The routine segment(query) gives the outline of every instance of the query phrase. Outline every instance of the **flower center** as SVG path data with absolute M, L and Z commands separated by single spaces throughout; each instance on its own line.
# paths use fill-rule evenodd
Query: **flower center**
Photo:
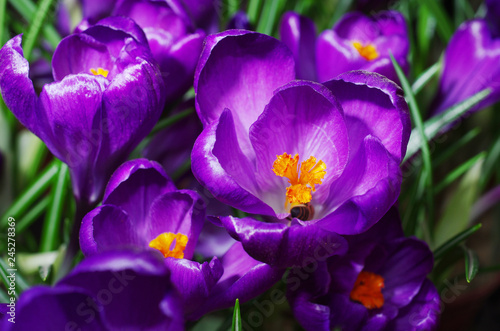
M 363 46 L 361 43 L 362 42 L 354 41 L 352 43 L 354 47 L 359 53 L 362 57 L 369 61 L 371 61 L 377 58 L 378 58 L 379 55 L 374 45 L 370 44 L 368 44 Z
M 163 254 L 165 258 L 169 257 L 173 257 L 179 259 L 184 258 L 184 251 L 186 247 L 188 241 L 188 237 L 184 234 L 180 233 L 175 234 L 170 232 L 166 232 L 159 235 L 149 243 L 149 246 L 158 250 Z
M 106 78 L 108 77 L 109 71 L 99 67 L 97 70 L 93 68 L 90 69 L 91 73 L 94 75 L 100 75 Z
M 321 184 L 326 172 L 326 164 L 320 160 L 317 162 L 315 156 L 310 156 L 307 160 L 300 163 L 300 169 L 299 166 L 299 155 L 297 154 L 293 157 L 286 153 L 281 155 L 277 155 L 277 159 L 274 161 L 272 169 L 277 176 L 288 178 L 290 185 L 286 190 L 287 203 L 293 206 L 305 204 L 309 203 L 312 199 L 312 191 L 315 191 L 315 185 Z
M 350 294 L 350 299 L 354 301 L 358 302 L 362 304 L 368 309 L 373 309 L 382 307 L 384 303 L 384 298 L 382 292 L 382 288 L 384 288 L 384 278 L 381 276 L 371 272 L 363 271 L 359 273 L 359 274 L 355 282 L 354 288 L 352 290 Z

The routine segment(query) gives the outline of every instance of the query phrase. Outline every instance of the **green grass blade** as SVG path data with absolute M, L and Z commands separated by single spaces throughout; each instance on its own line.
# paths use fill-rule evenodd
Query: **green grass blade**
M 426 6 L 431 14 L 435 17 L 437 24 L 437 30 L 443 42 L 447 43 L 451 37 L 455 29 L 453 24 L 451 20 L 444 9 L 439 1 L 435 0 L 423 0 L 421 3 Z
M 19 234 L 25 231 L 33 222 L 39 218 L 46 209 L 48 206 L 50 201 L 50 197 L 45 197 L 38 203 L 28 212 L 21 218 L 19 222 L 16 223 L 16 233 Z
M 253 26 L 255 26 L 258 20 L 258 18 L 261 8 L 262 4 L 262 0 L 250 0 L 249 2 L 247 14 L 248 14 L 249 19 Z
M 34 48 L 36 43 L 42 27 L 49 11 L 55 0 L 41 0 L 41 1 L 33 17 L 24 42 L 24 49 L 23 47 L 24 56 L 28 61 L 31 57 L 31 54 Z
M 265 1 L 261 16 L 257 25 L 257 31 L 268 35 L 272 35 L 273 29 L 276 22 L 278 18 L 280 12 L 284 5 L 284 0 L 273 0 L 271 1 Z
M 6 5 L 7 1 L 5 0 L 0 0 L 0 44 L 4 45 L 3 44 L 3 38 L 5 25 L 5 21 Z
M 0 303 L 8 303 L 10 302 L 10 298 L 4 290 L 0 289 Z
M 420 111 L 411 87 L 404 73 L 392 54 L 390 54 L 391 60 L 398 76 L 408 102 L 412 119 L 421 140 L 420 148 L 422 152 L 423 166 L 423 171 L 425 171 L 425 185 L 426 199 L 428 218 L 428 224 L 432 224 L 432 219 L 434 206 L 433 181 L 432 166 L 430 150 L 426 137 L 423 123 Z M 429 225 L 429 230 L 431 229 Z
M 17 218 L 21 217 L 26 210 L 31 207 L 33 203 L 45 190 L 51 183 L 56 176 L 59 169 L 59 165 L 60 161 L 56 160 L 51 163 L 40 175 L 36 181 L 28 187 L 3 215 L 0 224 L 0 228 L 4 229 L 7 224 L 8 217 L 12 217 Z
M 6 263 L 1 257 L 0 260 L 0 277 L 5 287 L 5 288 L 9 290 L 10 279 L 6 277 L 11 273 L 7 271 L 9 268 Z M 16 289 L 14 290 L 14 294 L 17 299 L 18 296 L 18 290 L 16 285 Z M 17 277 L 17 271 L 16 273 L 16 279 Z M 17 285 L 17 281 L 16 284 Z
M 438 135 L 438 133 L 461 117 L 469 110 L 484 99 L 491 93 L 491 89 L 484 89 L 464 101 L 433 117 L 425 122 L 424 127 L 424 135 L 425 139 L 422 138 L 422 134 L 418 128 L 412 130 L 410 137 L 404 162 L 413 156 L 421 147 L 421 141 L 425 140 L 426 143 Z
M 438 62 L 433 65 L 427 69 L 417 78 L 412 86 L 412 90 L 415 95 L 419 93 L 426 84 L 440 71 L 441 67 L 441 64 L 442 63 Z
M 447 175 L 440 183 L 436 185 L 435 193 L 439 192 L 445 188 L 457 179 L 475 165 L 476 163 L 484 158 L 486 154 L 485 152 L 482 152 L 477 155 L 473 157 L 456 168 L 447 174 Z
M 433 251 L 435 261 L 443 257 L 445 253 L 446 253 L 458 245 L 469 237 L 474 233 L 480 229 L 482 225 L 480 223 L 478 224 L 473 226 L 461 232 L 444 243 Z
M 236 299 L 235 305 L 234 308 L 232 324 L 232 331 L 239 331 L 243 330 L 242 327 L 241 315 L 240 310 L 239 299 Z
M 472 282 L 471 281 L 476 275 L 478 271 L 479 267 L 479 260 L 477 255 L 473 250 L 468 248 L 464 245 L 462 245 L 462 248 L 464 252 L 465 268 L 465 276 L 468 283 Z
M 481 132 L 480 128 L 476 127 L 460 138 L 456 141 L 444 151 L 440 153 L 435 157 L 432 164 L 436 167 L 440 165 L 447 160 L 458 151 L 474 139 Z
M 68 185 L 69 178 L 68 173 L 69 175 L 68 165 L 61 163 L 58 174 L 57 179 L 54 183 L 52 190 L 51 200 L 43 227 L 40 249 L 41 252 L 47 252 L 55 250 L 59 245 L 58 241 L 61 237 L 59 233 L 62 211 Z
M 195 110 L 192 108 L 190 108 L 172 115 L 166 118 L 159 121 L 152 130 L 150 134 L 150 136 L 151 136 L 168 127 L 176 123 L 192 114 Z
M 480 180 L 480 186 L 482 190 L 485 188 L 491 177 L 494 171 L 497 170 L 500 159 L 500 137 L 498 137 L 489 150 L 483 166 L 483 171 L 482 169 L 483 174 Z
M 347 13 L 350 7 L 352 6 L 353 0 L 345 0 L 341 1 L 338 1 L 336 5 L 335 10 L 332 17 L 330 21 L 329 27 L 333 27 L 336 22 L 346 13 Z

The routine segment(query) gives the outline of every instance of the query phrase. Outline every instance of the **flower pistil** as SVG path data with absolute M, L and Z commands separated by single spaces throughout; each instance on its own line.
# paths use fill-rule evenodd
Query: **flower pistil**
M 353 288 L 350 294 L 350 299 L 360 303 L 368 309 L 373 309 L 382 307 L 384 303 L 384 297 L 382 293 L 382 288 L 384 288 L 384 278 L 381 276 L 374 273 L 365 271 L 361 271 L 358 276 L 356 280 Z

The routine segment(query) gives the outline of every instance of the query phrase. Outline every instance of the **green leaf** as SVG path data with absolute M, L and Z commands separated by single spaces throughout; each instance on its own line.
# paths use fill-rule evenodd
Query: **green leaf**
M 461 232 L 448 240 L 433 251 L 435 262 L 441 258 L 449 251 L 458 245 L 469 237 L 474 233 L 480 229 L 482 225 L 480 223 L 473 226 Z
M 26 210 L 31 207 L 33 203 L 45 190 L 51 183 L 58 173 L 60 161 L 54 160 L 40 175 L 37 180 L 24 191 L 16 200 L 12 205 L 4 214 L 0 222 L 0 228 L 5 228 L 8 221 L 8 217 L 12 217 L 17 218 L 21 217 Z
M 445 150 L 441 152 L 433 159 L 433 164 L 435 168 L 440 165 L 461 149 L 476 137 L 477 137 L 481 130 L 479 127 L 476 127 L 463 136 L 461 137 Z
M 9 303 L 10 301 L 10 299 L 6 292 L 4 290 L 0 289 L 0 303 Z
M 41 216 L 48 206 L 50 201 L 50 197 L 45 197 L 25 214 L 16 224 L 16 234 L 22 233 L 36 220 Z
M 60 163 L 57 179 L 53 184 L 52 191 L 51 200 L 42 231 L 42 236 L 41 240 L 40 251 L 47 252 L 55 250 L 59 245 L 58 241 L 61 237 L 59 232 L 61 217 L 69 179 L 69 172 L 67 164 Z
M 480 181 L 480 186 L 482 190 L 485 188 L 491 177 L 494 171 L 498 169 L 498 165 L 500 161 L 500 137 L 498 137 L 489 150 L 483 166 L 483 174 Z
M 232 326 L 232 331 L 240 331 L 242 330 L 242 326 L 241 315 L 240 310 L 239 299 L 236 299 L 236 300 L 234 308 Z
M 3 44 L 3 38 L 5 27 L 5 21 L 6 5 L 7 1 L 5 0 L 0 0 L 0 44 Z
M 477 254 L 471 249 L 467 248 L 465 245 L 461 245 L 464 252 L 465 266 L 465 276 L 468 283 L 472 282 L 471 281 L 476 275 L 478 271 L 479 266 L 479 262 Z
M 33 17 L 27 33 L 25 38 L 23 52 L 24 52 L 24 56 L 28 61 L 31 57 L 31 54 L 34 48 L 38 38 L 40 32 L 49 11 L 55 0 L 41 0 Z
M 263 33 L 263 34 L 272 35 L 274 26 L 278 19 L 279 13 L 280 15 L 281 10 L 284 6 L 285 0 L 273 0 L 271 1 L 265 1 L 262 12 L 260 18 L 258 22 L 256 31 Z
M 262 4 L 262 0 L 250 0 L 249 2 L 247 14 L 251 23 L 255 26 L 258 20 Z
M 428 8 L 430 13 L 435 17 L 437 24 L 437 30 L 443 42 L 447 43 L 451 37 L 455 29 L 453 24 L 451 20 L 444 9 L 439 1 L 435 0 L 424 0 L 420 2 Z
M 53 265 L 58 255 L 58 251 L 49 251 L 51 252 L 29 253 L 17 253 L 17 261 L 18 269 L 22 271 L 24 275 L 36 274 L 39 270 L 40 267 L 44 266 L 48 266 Z
M 443 130 L 446 127 L 450 125 L 462 116 L 469 110 L 484 99 L 491 93 L 491 89 L 484 89 L 464 101 L 433 117 L 426 121 L 424 125 L 425 139 L 422 138 L 422 135 L 418 128 L 412 130 L 410 137 L 404 162 L 413 156 L 421 147 L 421 141 L 424 140 L 427 142 L 437 136 L 439 132 Z
M 426 84 L 440 71 L 441 67 L 441 62 L 437 62 L 422 73 L 415 81 L 412 86 L 412 90 L 415 95 L 419 93 Z
M 439 192 L 445 188 L 467 171 L 478 162 L 483 162 L 486 154 L 485 152 L 482 152 L 477 155 L 473 157 L 456 168 L 448 173 L 444 179 L 440 183 L 436 185 L 435 193 Z
M 453 192 L 446 206 L 442 217 L 436 226 L 434 238 L 435 242 L 435 245 L 441 245 L 457 234 L 466 229 L 469 224 L 471 212 L 474 203 L 477 199 L 479 192 L 479 179 L 481 176 L 481 169 L 484 158 L 480 157 L 474 165 L 464 176 L 457 187 Z
M 22 130 L 18 136 L 18 153 L 17 151 L 20 177 L 24 179 L 28 182 L 31 182 L 35 176 L 38 169 L 48 151 L 44 143 L 34 134 L 27 130 Z
M 343 15 L 347 13 L 350 7 L 352 6 L 353 0 L 344 0 L 342 1 L 337 1 L 335 8 L 335 10 L 333 13 L 329 26 L 334 26 L 334 25 Z
M 30 0 L 9 0 L 9 4 L 17 10 L 23 17 L 27 22 L 32 22 L 37 9 L 36 5 Z M 61 40 L 61 37 L 55 28 L 51 24 L 47 24 L 43 26 L 42 31 L 44 37 L 51 46 L 55 49 Z

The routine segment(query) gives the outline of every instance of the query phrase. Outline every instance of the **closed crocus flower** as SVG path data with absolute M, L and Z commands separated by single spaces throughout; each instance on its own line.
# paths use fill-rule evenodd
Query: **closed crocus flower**
M 108 252 L 85 259 L 53 287 L 43 286 L 35 286 L 24 292 L 16 303 L 14 324 L 8 321 L 9 315 L 4 316 L 0 323 L 2 330 L 37 330 L 41 331 L 70 330 L 184 330 L 184 321 L 179 296 L 169 280 L 169 272 L 159 254 L 141 251 L 115 251 Z
M 103 204 L 86 215 L 83 220 L 80 235 L 80 244 L 84 255 L 91 256 L 100 252 L 125 247 L 137 247 L 161 252 L 165 258 L 165 264 L 171 272 L 171 281 L 181 294 L 186 319 L 196 319 L 211 310 L 233 306 L 236 298 L 245 301 L 265 291 L 277 281 L 284 271 L 272 268 L 249 257 L 239 243 L 234 244 L 221 259 L 214 257 L 209 261 L 202 263 L 192 261 L 193 253 L 205 219 L 205 208 L 203 200 L 193 191 L 185 190 L 176 190 L 173 184 L 159 164 L 143 159 L 125 162 L 113 175 L 106 189 Z
M 484 89 L 488 88 L 492 91 L 488 96 L 471 110 L 472 111 L 486 107 L 500 100 L 500 36 L 495 35 L 488 25 L 487 20 L 477 19 L 462 24 L 452 37 L 445 51 L 442 71 L 439 84 L 439 89 L 432 108 L 432 114 L 436 115 L 463 101 Z
M 252 218 L 220 217 L 221 223 L 236 240 L 240 241 L 247 252 L 256 259 L 277 266 L 302 265 L 308 258 L 324 254 L 324 249 L 331 254 L 340 254 L 346 251 L 345 240 L 337 234 L 354 234 L 363 232 L 379 220 L 396 200 L 399 194 L 401 179 L 399 164 L 405 153 L 410 129 L 408 110 L 401 91 L 395 83 L 375 73 L 352 72 L 323 84 L 305 81 L 288 82 L 295 77 L 293 56 L 286 46 L 275 39 L 265 35 L 241 30 L 233 30 L 208 37 L 195 75 L 196 107 L 205 128 L 196 142 L 192 154 L 192 171 L 199 181 L 219 200 L 243 211 L 260 216 L 265 222 Z
M 436 329 L 440 308 L 439 294 L 431 281 L 426 278 L 433 266 L 432 253 L 424 242 L 415 238 L 404 238 L 397 212 L 393 207 L 384 218 L 365 233 L 355 236 L 347 236 L 349 250 L 347 255 L 330 257 L 326 262 L 317 264 L 315 269 L 292 270 L 287 280 L 288 286 L 287 296 L 296 318 L 305 329 L 318 331 L 339 328 L 344 331 L 361 331 L 394 330 L 427 331 Z
M 160 65 L 161 73 L 165 83 L 165 90 L 167 102 L 173 101 L 180 97 L 192 86 L 194 72 L 202 47 L 205 31 L 196 28 L 181 3 L 175 1 L 157 0 L 123 0 L 117 2 L 112 15 L 126 16 L 131 18 L 143 29 L 154 57 Z
M 93 204 L 98 201 L 111 174 L 126 158 L 135 146 L 149 133 L 161 114 L 164 103 L 163 83 L 157 65 L 153 61 L 144 34 L 129 18 L 109 18 L 81 33 L 71 35 L 63 39 L 53 54 L 52 69 L 55 82 L 44 86 L 40 95 L 36 95 L 32 82 L 29 78 L 29 64 L 23 57 L 20 35 L 10 40 L 0 51 L 0 89 L 5 103 L 22 124 L 42 139 L 52 153 L 69 166 L 73 185 L 73 192 L 79 204 Z
M 358 12 L 348 13 L 331 29 L 323 31 L 316 39 L 316 30 L 313 22 L 309 19 L 292 12 L 286 13 L 283 17 L 280 29 L 281 40 L 293 51 L 297 67 L 297 78 L 308 79 L 323 82 L 333 78 L 343 73 L 354 70 L 364 70 L 379 73 L 394 81 L 398 80 L 390 58 L 391 52 L 406 73 L 409 68 L 407 58 L 409 50 L 409 42 L 406 25 L 404 18 L 398 11 L 386 11 L 370 17 Z

